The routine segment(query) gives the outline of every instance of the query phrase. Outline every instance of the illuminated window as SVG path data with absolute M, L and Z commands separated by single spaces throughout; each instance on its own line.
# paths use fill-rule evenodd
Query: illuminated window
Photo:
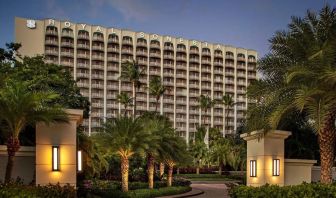
M 61 170 L 59 168 L 60 155 L 59 157 L 59 146 L 52 146 L 52 171 L 57 171 Z
M 280 159 L 273 159 L 273 167 L 272 168 L 273 172 L 273 176 L 279 176 L 280 174 Z
M 257 175 L 257 169 L 256 171 L 257 161 L 255 160 L 250 160 L 250 177 L 256 177 Z

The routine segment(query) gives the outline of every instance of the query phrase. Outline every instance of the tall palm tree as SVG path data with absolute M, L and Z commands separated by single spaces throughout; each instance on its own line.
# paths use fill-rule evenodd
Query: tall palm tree
M 225 138 L 226 132 L 226 128 L 228 125 L 228 121 L 230 109 L 232 109 L 232 107 L 236 104 L 233 99 L 232 95 L 228 94 L 226 94 L 222 97 L 222 101 L 221 101 L 224 106 L 225 110 L 225 127 L 224 134 L 223 134 Z
M 129 96 L 126 92 L 121 92 L 121 93 L 117 95 L 117 98 L 118 102 L 124 106 L 124 116 L 128 115 L 127 114 L 127 108 L 128 106 L 132 106 L 132 100 L 134 100 L 130 97 Z
M 215 101 L 211 99 L 212 98 L 207 95 L 205 96 L 203 95 L 201 95 L 198 99 L 199 103 L 198 107 L 202 110 L 201 111 L 205 113 L 206 114 L 208 110 L 212 108 L 215 104 Z M 207 131 L 205 139 L 206 144 L 208 144 L 209 133 L 209 129 L 207 126 Z M 206 123 L 204 122 L 206 121 L 205 116 L 202 120 L 202 124 L 205 126 Z M 201 112 L 201 116 L 202 118 L 202 114 Z
M 194 159 L 194 161 L 196 164 L 196 174 L 199 174 L 200 167 L 204 164 L 206 156 L 207 156 L 208 152 L 207 146 L 204 141 L 204 140 L 206 133 L 206 129 L 203 127 L 198 127 L 197 130 L 195 138 L 195 140 L 190 146 L 189 150 L 191 154 Z
M 149 93 L 154 96 L 155 96 L 156 100 L 155 112 L 157 112 L 158 107 L 160 98 L 161 98 L 166 91 L 167 89 L 163 84 L 161 78 L 156 76 L 150 80 L 148 90 L 149 88 Z
M 55 122 L 63 122 L 67 121 L 67 117 L 66 112 L 58 105 L 52 103 L 58 98 L 58 95 L 52 92 L 46 91 L 30 91 L 27 83 L 17 82 L 8 82 L 0 91 L 0 112 L 1 131 L 5 132 L 7 137 L 7 148 L 8 158 L 5 177 L 5 183 L 10 181 L 14 164 L 14 158 L 16 153 L 20 148 L 19 136 L 23 129 L 29 125 L 33 126 L 35 123 L 40 122 L 50 123 Z
M 253 83 L 248 89 L 248 96 L 258 101 L 255 106 L 248 111 L 248 121 L 247 126 L 251 129 L 270 129 L 279 127 L 283 118 L 292 111 L 304 112 L 310 123 L 317 133 L 320 148 L 321 162 L 321 183 L 332 183 L 331 169 L 334 159 L 334 145 L 336 141 L 336 132 L 335 128 L 336 108 L 335 79 L 336 75 L 335 59 L 336 61 L 336 50 L 334 46 L 336 45 L 336 11 L 327 5 L 318 14 L 308 11 L 305 18 L 293 17 L 291 22 L 287 31 L 277 32 L 275 36 L 270 40 L 271 44 L 271 53 L 265 56 L 259 63 L 259 69 L 263 74 L 263 78 L 258 82 Z
M 107 120 L 103 125 L 101 132 L 97 133 L 95 137 L 97 139 L 101 146 L 104 146 L 107 152 L 117 153 L 120 157 L 121 161 L 122 190 L 124 192 L 128 191 L 129 160 L 135 153 L 144 154 L 144 151 L 148 149 L 148 146 L 151 139 L 150 137 L 150 133 L 144 131 L 143 125 L 139 118 L 119 117 Z
M 132 83 L 133 91 L 133 118 L 135 118 L 136 114 L 136 97 L 137 89 L 139 89 L 141 85 L 140 78 L 144 71 L 142 69 L 141 71 L 137 61 L 133 60 L 131 63 L 131 61 L 127 61 L 121 64 L 121 72 L 120 79 L 128 81 Z

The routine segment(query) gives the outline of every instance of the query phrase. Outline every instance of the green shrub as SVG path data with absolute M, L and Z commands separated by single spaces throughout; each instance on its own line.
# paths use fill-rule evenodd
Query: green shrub
M 0 184 L 0 197 L 3 198 L 10 198 L 14 197 L 27 198 L 56 198 L 61 197 L 68 198 L 72 198 L 76 197 L 76 192 L 75 188 L 69 185 L 64 186 L 60 186 L 59 184 L 55 185 L 51 185 L 51 184 L 44 186 L 37 186 L 23 185 L 19 183 L 10 183 L 8 184 Z
M 233 198 L 248 198 L 252 197 L 261 198 L 266 198 L 270 197 L 275 198 L 336 198 L 336 183 L 330 184 L 313 183 L 309 184 L 308 183 L 304 183 L 300 185 L 290 186 L 286 186 L 282 187 L 275 185 L 269 185 L 267 184 L 263 186 L 259 187 L 237 186 L 230 190 L 230 196 Z

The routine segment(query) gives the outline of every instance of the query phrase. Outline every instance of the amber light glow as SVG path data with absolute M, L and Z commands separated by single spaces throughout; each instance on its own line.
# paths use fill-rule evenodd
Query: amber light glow
M 280 159 L 273 159 L 273 167 L 272 165 L 273 174 L 271 175 L 275 176 L 279 176 L 280 174 Z
M 82 151 L 79 150 L 77 154 L 77 169 L 78 171 L 82 171 Z
M 256 177 L 257 175 L 257 169 L 256 171 L 257 161 L 255 160 L 250 160 L 250 177 Z

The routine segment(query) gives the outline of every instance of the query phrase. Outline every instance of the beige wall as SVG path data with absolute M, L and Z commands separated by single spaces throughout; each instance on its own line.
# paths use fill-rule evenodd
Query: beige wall
M 294 159 L 285 159 L 285 185 L 296 185 L 300 184 L 304 182 L 310 183 L 312 180 L 311 175 L 312 177 L 312 166 L 318 161 L 314 160 Z
M 247 141 L 247 170 L 246 174 L 247 178 L 247 185 L 252 186 L 260 186 L 266 184 L 276 184 L 282 186 L 284 185 L 284 170 L 285 172 L 284 163 L 284 139 L 288 137 L 292 133 L 287 131 L 282 131 L 274 130 L 276 131 L 271 131 L 265 134 L 263 132 L 259 131 L 243 134 L 240 136 Z M 280 159 L 280 176 L 272 176 L 273 159 Z M 256 160 L 257 164 L 256 168 L 257 176 L 255 177 L 250 177 L 250 160 Z
M 45 185 L 50 183 L 54 184 L 59 183 L 62 185 L 69 183 L 70 184 L 76 186 L 76 176 L 77 172 L 76 161 L 77 157 L 76 132 L 76 128 L 81 121 L 83 112 L 80 110 L 68 110 L 69 117 L 70 119 L 68 123 L 59 123 L 47 125 L 39 122 L 36 126 L 36 184 Z M 52 171 L 52 146 L 59 146 L 60 150 L 59 154 L 60 160 L 60 171 Z
M 21 146 L 19 151 L 17 152 L 15 157 L 14 158 L 14 165 L 12 174 L 12 178 L 14 179 L 18 178 L 22 179 L 25 184 L 28 184 L 32 182 L 34 178 L 35 164 L 35 147 L 31 147 Z M 3 181 L 5 176 L 7 161 L 7 147 L 4 145 L 0 145 L 0 181 Z

